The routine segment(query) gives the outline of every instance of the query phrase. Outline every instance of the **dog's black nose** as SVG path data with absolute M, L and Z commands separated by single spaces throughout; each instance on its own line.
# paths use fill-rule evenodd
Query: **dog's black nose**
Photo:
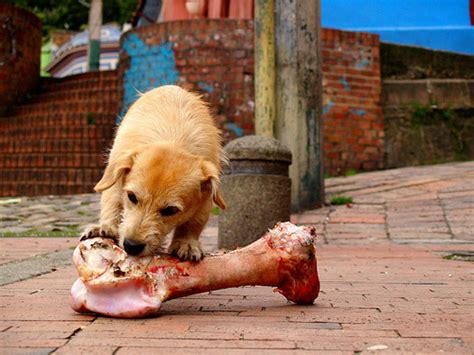
M 145 244 L 138 243 L 128 239 L 125 239 L 124 242 L 124 248 L 128 255 L 138 255 L 144 250 Z

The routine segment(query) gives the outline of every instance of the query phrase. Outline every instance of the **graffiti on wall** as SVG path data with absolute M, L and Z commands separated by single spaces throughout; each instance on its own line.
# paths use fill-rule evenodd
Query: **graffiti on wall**
M 130 106 L 137 99 L 140 94 L 149 90 L 163 85 L 176 84 L 179 79 L 179 73 L 176 67 L 175 59 L 172 42 L 163 42 L 158 45 L 148 45 L 141 40 L 136 34 L 133 33 L 125 37 L 122 48 L 128 55 L 130 59 L 130 67 L 124 72 L 123 79 L 123 102 L 121 116 L 118 118 L 119 122 Z

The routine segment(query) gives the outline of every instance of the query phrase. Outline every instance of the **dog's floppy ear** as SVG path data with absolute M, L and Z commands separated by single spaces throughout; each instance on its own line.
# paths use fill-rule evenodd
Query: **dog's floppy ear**
M 121 179 L 129 172 L 133 165 L 133 161 L 136 154 L 127 154 L 115 159 L 111 159 L 108 164 L 101 179 L 93 189 L 97 192 L 101 192 L 108 189 L 114 185 L 119 179 Z
M 226 208 L 225 202 L 219 190 L 220 179 L 219 178 L 219 171 L 217 167 L 211 162 L 204 160 L 201 163 L 202 172 L 204 177 L 201 181 L 201 190 L 211 190 L 211 192 L 214 203 L 222 209 Z

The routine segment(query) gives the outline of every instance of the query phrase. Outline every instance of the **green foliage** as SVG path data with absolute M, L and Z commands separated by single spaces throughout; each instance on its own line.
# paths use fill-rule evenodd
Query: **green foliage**
M 219 207 L 216 206 L 215 205 L 211 211 L 211 214 L 215 216 L 216 216 L 220 215 L 220 211 Z
M 442 122 L 449 122 L 453 117 L 453 112 L 449 109 L 441 109 L 437 108 L 436 104 L 428 104 L 424 105 L 420 103 L 416 102 L 412 104 L 413 111 L 412 116 L 412 124 L 414 127 L 418 127 L 426 125 L 434 124 Z
M 35 228 L 32 228 L 22 232 L 18 232 L 4 231 L 0 232 L 0 237 L 58 237 L 76 237 L 80 235 L 80 231 L 74 226 L 66 229 L 62 231 L 47 231 L 43 232 L 39 231 Z
M 333 177 L 328 173 L 324 173 L 324 179 L 329 179 Z
M 84 29 L 84 25 L 87 25 L 89 9 L 83 5 L 77 0 L 3 0 L 7 2 L 26 9 L 36 14 L 41 20 L 43 24 L 42 31 L 45 38 L 49 37 L 51 30 L 68 30 L 79 31 Z M 103 0 L 103 23 L 115 22 L 121 24 L 128 21 L 135 10 L 138 0 Z M 90 3 L 90 1 L 83 0 L 82 3 Z
M 470 262 L 474 262 L 474 253 L 467 251 L 468 252 L 463 252 L 448 254 L 450 255 L 443 256 L 443 259 L 447 260 L 464 261 Z
M 353 176 L 357 174 L 358 173 L 356 169 L 350 169 L 346 171 L 345 174 L 346 177 Z
M 94 113 L 90 112 L 88 112 L 87 115 L 87 124 L 90 125 L 95 125 L 96 123 L 96 118 Z
M 352 197 L 349 197 L 341 195 L 337 195 L 331 198 L 331 204 L 334 205 L 344 205 L 352 203 L 353 201 Z

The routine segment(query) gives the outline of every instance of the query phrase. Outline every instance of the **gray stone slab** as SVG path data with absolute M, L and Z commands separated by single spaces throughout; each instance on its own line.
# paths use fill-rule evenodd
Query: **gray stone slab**
M 72 262 L 72 257 L 73 249 L 66 249 L 50 253 L 39 255 L 29 258 L 23 260 L 15 261 L 0 265 L 0 286 L 24 280 L 55 271 L 58 268 L 70 265 Z

